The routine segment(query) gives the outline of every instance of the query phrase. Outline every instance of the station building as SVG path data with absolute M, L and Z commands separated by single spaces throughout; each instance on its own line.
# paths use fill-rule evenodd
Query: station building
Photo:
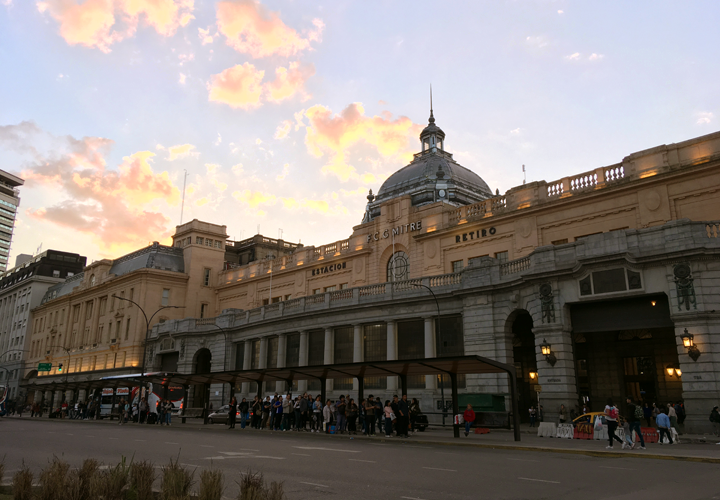
M 225 227 L 195 220 L 177 227 L 171 250 L 183 258 L 184 310 L 151 327 L 144 370 L 193 373 L 476 354 L 516 366 L 522 413 L 540 397 L 547 420 L 555 419 L 561 403 L 572 409 L 585 403 L 600 411 L 608 398 L 621 403 L 626 395 L 649 403 L 686 402 L 687 430 L 706 431 L 710 409 L 720 400 L 720 132 L 631 154 L 620 162 L 550 182 L 538 181 L 495 193 L 476 173 L 458 164 L 445 148 L 445 135 L 431 116 L 412 162 L 389 177 L 374 196 L 371 191 L 364 214 L 347 239 L 320 246 L 303 246 L 247 263 L 227 260 L 225 250 L 214 243 L 227 237 Z M 509 409 L 507 376 L 490 374 L 460 377 L 462 397 L 483 410 Z M 436 411 L 447 381 L 434 376 L 408 379 L 408 396 L 419 398 L 424 412 Z M 294 380 L 291 386 L 274 382 L 259 388 L 248 382 L 231 389 L 241 397 L 284 391 L 319 393 L 318 381 Z M 194 386 L 190 390 L 188 406 L 220 405 L 229 395 L 224 387 Z M 385 398 L 399 391 L 397 376 L 364 380 L 365 390 Z M 357 392 L 356 382 L 349 378 L 326 381 L 330 397 Z M 142 341 L 135 344 L 135 360 L 142 358 Z M 148 305 L 161 307 L 158 294 Z M 34 313 L 40 318 L 51 301 Z

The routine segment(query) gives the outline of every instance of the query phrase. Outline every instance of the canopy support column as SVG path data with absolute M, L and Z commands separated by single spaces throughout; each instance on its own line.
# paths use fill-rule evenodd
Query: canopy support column
M 326 403 L 327 393 L 326 382 L 327 378 L 326 377 L 322 377 L 320 378 L 321 384 L 321 401 L 324 407 Z
M 187 406 L 188 392 L 188 387 L 187 385 L 183 385 L 183 395 L 181 413 L 182 416 L 181 421 L 184 425 L 186 423 L 186 419 L 185 414 Z
M 455 423 L 455 417 L 459 414 L 458 391 L 457 377 L 457 373 L 452 372 L 450 373 L 452 397 L 453 416 L 453 432 L 455 439 L 460 437 L 459 423 Z
M 401 398 L 402 396 L 403 395 L 407 395 L 408 388 L 407 383 L 407 375 L 403 374 L 402 374 L 398 377 L 400 377 L 401 385 Z
M 357 403 L 359 407 L 361 403 L 364 398 L 364 378 L 363 376 L 359 376 L 357 377 L 356 377 L 358 384 L 358 399 Z

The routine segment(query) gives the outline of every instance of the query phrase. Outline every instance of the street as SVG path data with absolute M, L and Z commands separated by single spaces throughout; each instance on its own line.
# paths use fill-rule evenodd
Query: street
M 330 497 L 364 500 L 369 498 L 417 500 L 493 498 L 612 498 L 655 499 L 659 498 L 720 499 L 719 465 L 681 461 L 626 458 L 601 458 L 584 455 L 444 446 L 412 445 L 412 438 L 403 442 L 378 437 L 374 439 L 324 436 L 310 433 L 276 432 L 236 429 L 230 432 L 225 426 L 185 427 L 179 424 L 170 427 L 129 425 L 120 426 L 102 422 L 13 419 L 0 419 L 0 455 L 5 455 L 6 485 L 24 460 L 37 474 L 55 454 L 75 466 L 90 456 L 111 467 L 123 456 L 137 460 L 150 460 L 158 467 L 166 465 L 171 457 L 180 457 L 180 462 L 192 468 L 215 467 L 225 471 L 227 498 L 236 498 L 238 490 L 236 482 L 247 468 L 262 472 L 268 480 L 283 481 L 288 500 Z

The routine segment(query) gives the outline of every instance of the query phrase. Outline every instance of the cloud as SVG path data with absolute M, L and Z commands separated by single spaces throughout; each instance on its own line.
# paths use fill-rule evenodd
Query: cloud
M 526 43 L 531 46 L 537 48 L 541 48 L 547 46 L 549 43 L 546 37 L 542 36 L 526 36 Z
M 216 146 L 217 146 L 221 144 L 222 142 L 222 137 L 220 133 L 218 131 L 218 136 L 217 140 L 212 143 Z
M 709 124 L 711 123 L 714 118 L 714 113 L 710 112 L 699 112 L 695 114 L 697 118 L 696 124 L 702 125 Z
M 273 138 L 278 139 L 284 139 L 289 133 L 292 127 L 293 123 L 289 120 L 284 120 L 277 128 Z
M 218 31 L 226 37 L 226 43 L 239 52 L 248 54 L 255 58 L 268 57 L 274 55 L 289 57 L 309 48 L 311 41 L 321 42 L 321 35 L 325 24 L 319 19 L 313 19 L 314 29 L 307 32 L 305 38 L 295 30 L 289 27 L 280 19 L 278 13 L 269 11 L 256 0 L 228 0 L 217 3 L 217 19 Z
M 558 10 L 557 13 L 561 15 L 565 13 L 564 12 L 563 10 Z
M 133 36 L 141 18 L 145 25 L 152 26 L 161 36 L 172 36 L 180 26 L 184 26 L 193 18 L 194 0 L 86 0 L 83 4 L 76 0 L 43 0 L 37 2 L 37 8 L 41 13 L 48 12 L 60 25 L 60 34 L 68 44 L 96 48 L 104 52 L 110 52 L 110 46 L 128 37 Z
M 600 60 L 604 58 L 604 55 L 602 54 L 592 53 L 588 58 L 589 61 L 595 61 Z
M 186 78 L 187 78 L 185 74 L 181 73 L 179 73 L 179 78 L 178 82 L 182 85 L 184 85 L 186 82 Z
M 263 91 L 262 80 L 264 76 L 264 70 L 256 70 L 255 66 L 247 62 L 246 63 L 229 68 L 216 75 L 212 76 L 211 81 L 208 85 L 209 95 L 209 101 L 218 102 L 229 105 L 233 108 L 250 109 L 260 107 Z
M 235 191 L 232 194 L 233 198 L 253 209 L 257 208 L 260 206 L 271 206 L 276 204 L 278 198 L 274 195 L 269 193 L 263 193 L 259 191 L 252 191 L 248 189 Z
M 276 176 L 276 180 L 280 181 L 285 179 L 289 174 L 290 167 L 289 163 L 284 163 L 282 173 Z
M 206 29 L 198 28 L 198 35 L 202 42 L 202 45 L 205 45 L 213 43 L 214 39 L 212 35 L 210 35 L 210 26 Z
M 319 158 L 327 154 L 330 160 L 322 169 L 323 173 L 335 175 L 343 182 L 351 178 L 365 182 L 374 182 L 375 176 L 369 173 L 359 175 L 355 167 L 346 162 L 348 149 L 355 145 L 363 143 L 372 146 L 382 157 L 405 162 L 411 160 L 413 150 L 410 145 L 410 139 L 418 136 L 423 126 L 415 124 L 407 117 L 399 117 L 395 120 L 385 117 L 376 116 L 372 117 L 365 116 L 362 104 L 354 103 L 349 105 L 339 114 L 333 114 L 329 108 L 321 105 L 315 105 L 305 111 L 305 116 L 309 121 L 306 131 L 305 143 L 308 150 L 312 155 Z
M 575 51 L 575 53 L 565 56 L 564 55 L 564 59 L 570 61 L 580 61 L 584 59 L 581 53 Z M 599 61 L 605 57 L 603 54 L 593 53 L 586 58 L 587 61 Z
M 68 136 L 60 139 L 59 149 L 46 154 L 37 154 L 20 174 L 26 181 L 25 189 L 47 189 L 63 198 L 52 206 L 26 209 L 28 216 L 71 230 L 90 236 L 102 251 L 107 252 L 127 251 L 168 237 L 171 233 L 171 221 L 155 208 L 161 204 L 176 206 L 180 199 L 180 191 L 174 186 L 167 172 L 156 173 L 151 165 L 154 152 L 142 151 L 126 156 L 116 170 L 108 170 L 105 159 L 113 145 L 113 141 L 105 138 L 89 137 L 78 139 Z
M 200 153 L 195 151 L 196 147 L 190 144 L 184 144 L 180 145 L 172 146 L 166 149 L 169 154 L 167 160 L 169 161 L 173 161 L 177 159 L 181 159 L 189 156 L 193 156 L 197 157 Z
M 516 128 L 510 131 L 511 136 L 512 135 L 516 135 L 520 134 L 521 130 L 520 128 Z
M 303 102 L 311 97 L 305 92 L 304 87 L 306 81 L 315 74 L 315 68 L 313 64 L 302 65 L 298 62 L 291 62 L 288 68 L 280 67 L 276 68 L 276 76 L 275 80 L 266 84 L 267 100 L 278 103 L 293 96 L 297 93 L 301 93 Z
M 576 61 L 580 59 L 580 53 L 576 52 L 574 54 L 568 55 L 564 57 L 566 60 L 572 61 Z

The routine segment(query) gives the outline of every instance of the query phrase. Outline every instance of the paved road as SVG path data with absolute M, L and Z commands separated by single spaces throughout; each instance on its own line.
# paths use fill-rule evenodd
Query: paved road
M 357 439 L 328 439 L 323 435 L 246 430 L 229 431 L 220 426 L 193 428 L 126 425 L 122 427 L 101 422 L 1 419 L 0 424 L 0 456 L 5 455 L 6 469 L 10 475 L 24 459 L 38 473 L 54 454 L 78 466 L 84 458 L 93 457 L 110 466 L 118 462 L 121 455 L 150 460 L 158 466 L 166 464 L 171 457 L 179 456 L 182 463 L 194 468 L 215 467 L 226 471 L 227 498 L 237 497 L 236 482 L 247 468 L 263 472 L 268 479 L 284 481 L 288 500 L 329 498 L 358 499 L 429 500 L 550 498 L 633 499 L 681 498 L 685 500 L 700 499 L 720 499 L 720 465 L 713 464 L 627 458 L 605 458 L 524 451 L 417 445 L 389 441 Z

